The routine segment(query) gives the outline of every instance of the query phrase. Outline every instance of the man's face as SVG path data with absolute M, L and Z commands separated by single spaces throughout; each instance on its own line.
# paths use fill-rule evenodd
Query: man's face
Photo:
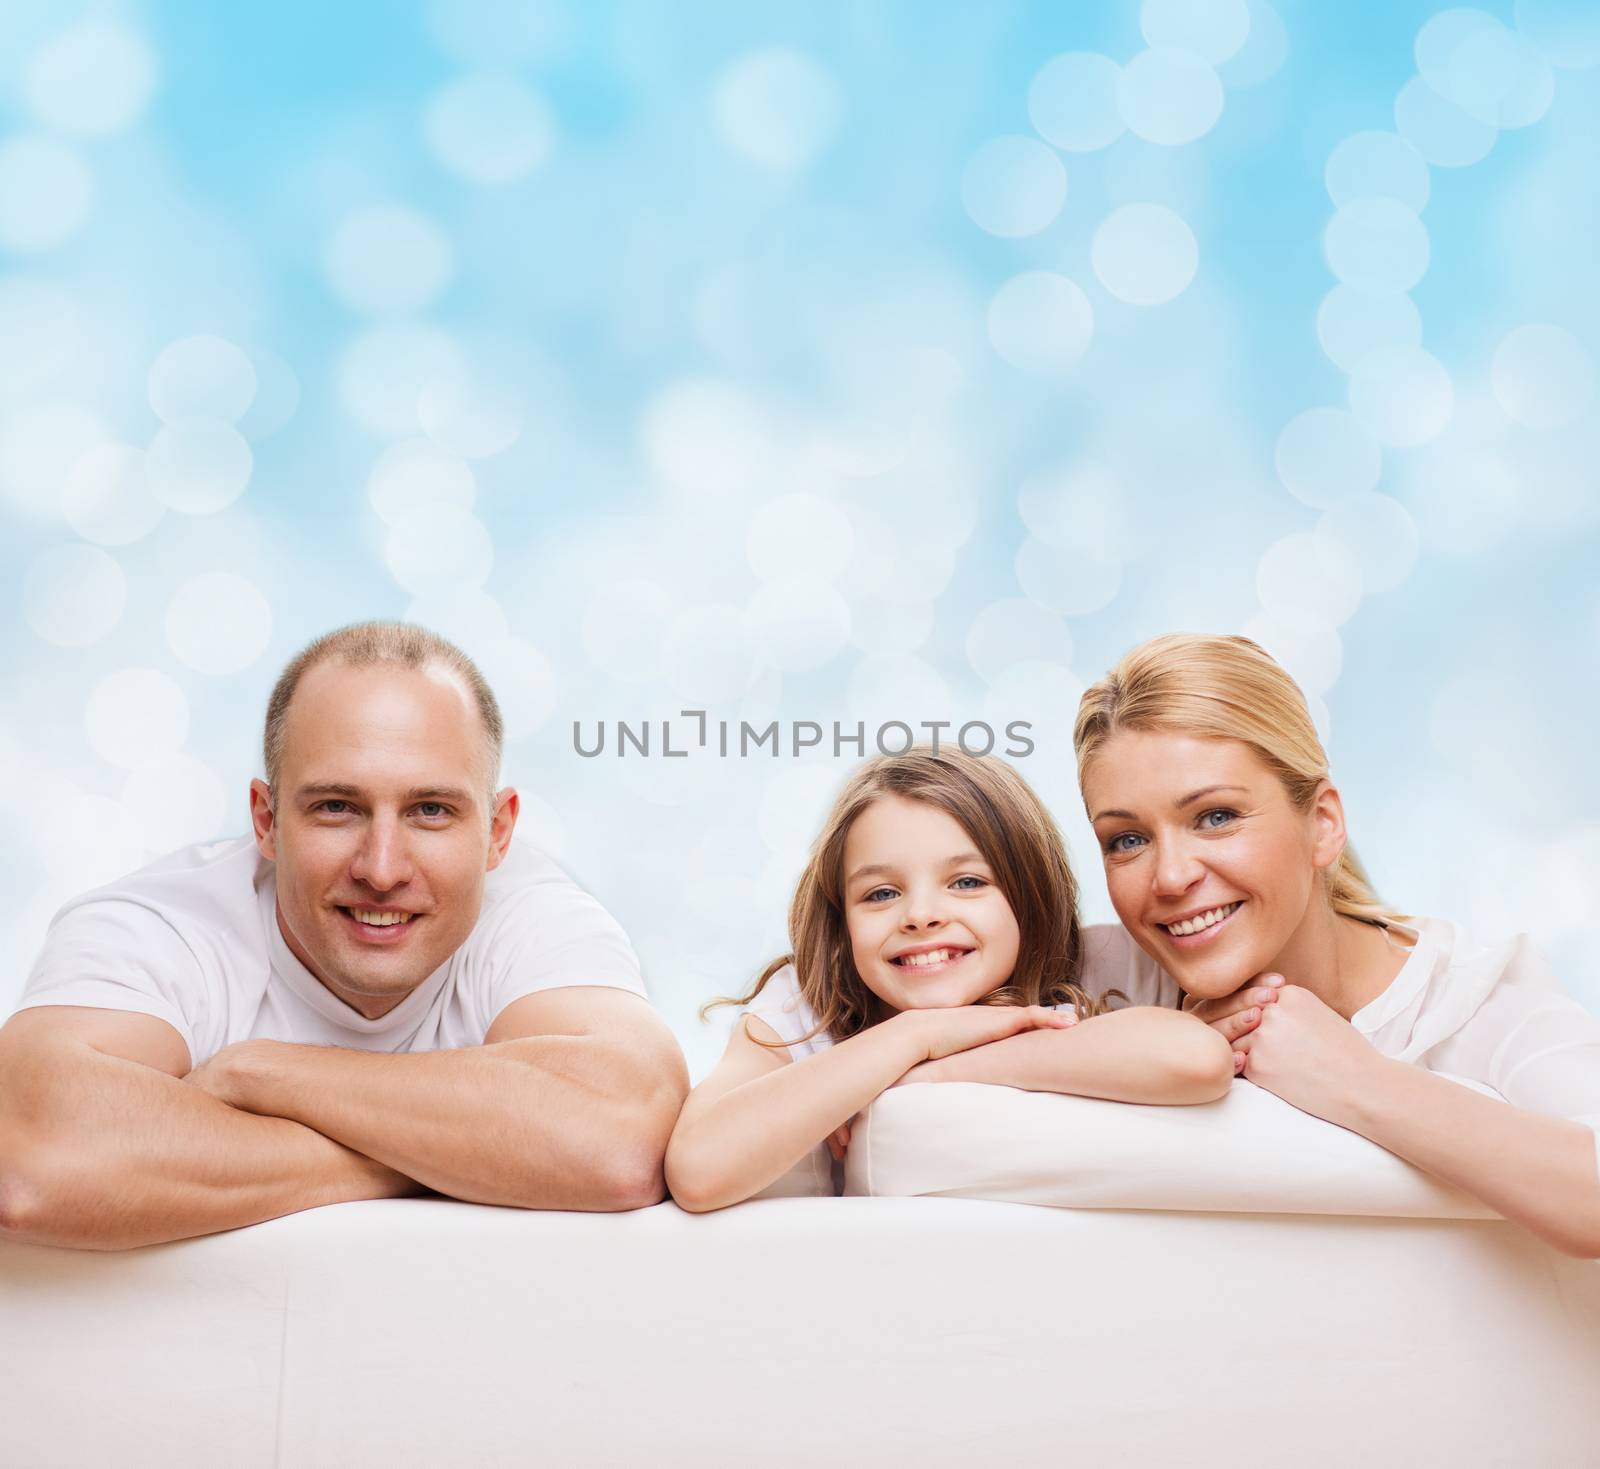
M 509 788 L 490 798 L 487 742 L 472 695 L 454 675 L 437 666 L 414 670 L 388 664 L 355 668 L 330 660 L 307 671 L 294 693 L 285 724 L 274 812 L 264 781 L 252 782 L 251 802 L 258 847 L 277 867 L 278 922 L 291 951 L 333 994 L 370 1019 L 388 1012 L 444 962 L 468 936 L 480 913 L 485 873 L 500 864 L 515 822 L 518 800 Z

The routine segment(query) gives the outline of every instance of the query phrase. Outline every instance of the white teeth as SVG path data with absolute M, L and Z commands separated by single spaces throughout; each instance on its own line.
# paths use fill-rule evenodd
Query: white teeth
M 1204 931 L 1228 916 L 1240 906 L 1240 902 L 1234 902 L 1223 907 L 1211 910 L 1179 923 L 1164 925 L 1174 936 L 1184 936 Z
M 352 916 L 358 921 L 369 926 L 391 926 L 408 922 L 413 915 L 409 913 L 398 913 L 392 912 L 384 913 L 351 909 Z
M 940 949 L 923 953 L 903 955 L 895 961 L 903 967 L 924 967 L 958 957 L 965 952 L 960 950 Z

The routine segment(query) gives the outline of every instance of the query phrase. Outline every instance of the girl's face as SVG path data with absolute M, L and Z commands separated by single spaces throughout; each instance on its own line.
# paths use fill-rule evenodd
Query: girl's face
M 930 803 L 887 795 L 874 801 L 851 824 L 844 846 L 842 895 L 854 962 L 867 987 L 892 1011 L 970 1005 L 1008 982 L 1017 962 L 1020 932 L 1012 910 L 970 835 L 953 817 Z
M 1227 994 L 1276 964 L 1303 924 L 1318 913 L 1320 872 L 1337 859 L 1345 843 L 1344 823 L 1338 793 L 1324 783 L 1308 812 L 1294 809 L 1282 784 L 1249 747 L 1237 741 L 1166 733 L 1123 731 L 1110 738 L 1085 771 L 1083 796 L 1102 851 L 1109 893 L 1120 920 L 1139 944 L 1191 995 L 1207 999 Z

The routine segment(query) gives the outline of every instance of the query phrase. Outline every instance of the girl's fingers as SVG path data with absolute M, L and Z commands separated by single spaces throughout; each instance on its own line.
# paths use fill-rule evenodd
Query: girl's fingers
M 1259 1025 L 1262 1013 L 1260 1007 L 1253 1007 L 1237 1013 L 1217 1023 L 1216 1028 L 1230 1041 L 1238 1040 Z

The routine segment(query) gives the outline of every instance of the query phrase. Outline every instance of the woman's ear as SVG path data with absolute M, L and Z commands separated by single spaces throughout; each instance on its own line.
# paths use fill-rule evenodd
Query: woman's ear
M 1313 865 L 1320 870 L 1330 869 L 1344 851 L 1348 840 L 1341 798 L 1336 788 L 1324 779 L 1315 792 L 1309 813 L 1313 832 Z

